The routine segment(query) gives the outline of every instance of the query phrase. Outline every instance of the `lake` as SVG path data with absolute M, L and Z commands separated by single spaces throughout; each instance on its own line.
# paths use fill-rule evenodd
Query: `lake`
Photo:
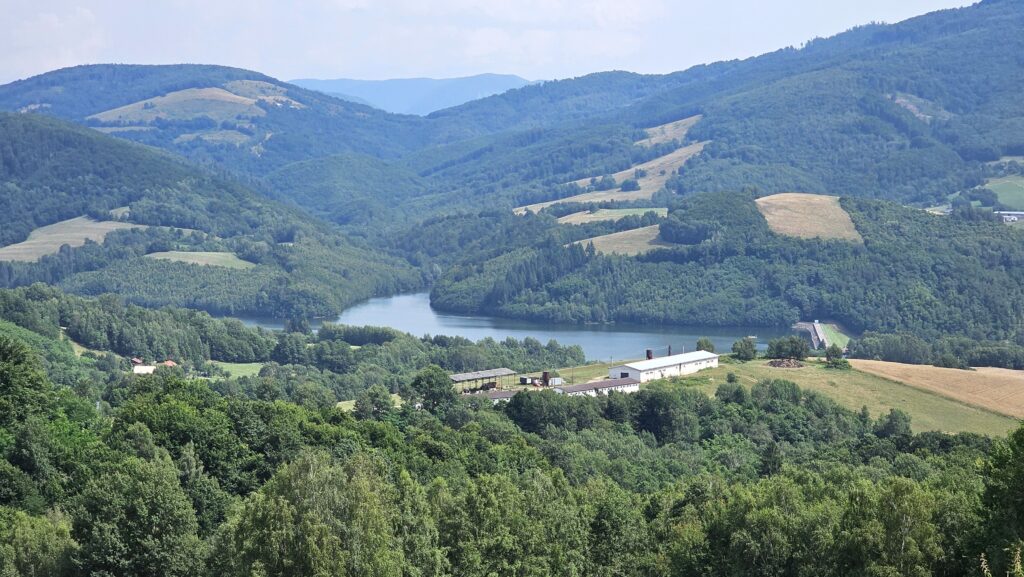
M 443 313 L 430 308 L 428 292 L 372 299 L 348 309 L 337 319 L 338 324 L 386 326 L 418 336 L 429 335 L 461 336 L 475 341 L 488 337 L 499 340 L 511 337 L 518 339 L 533 337 L 544 343 L 553 338 L 562 344 L 576 344 L 582 347 L 588 360 L 617 360 L 643 358 L 646 349 L 653 349 L 658 357 L 667 354 L 669 345 L 674 353 L 693 351 L 698 337 L 709 336 L 718 351 L 728 351 L 736 340 L 754 334 L 759 338 L 759 348 L 765 348 L 768 339 L 793 333 L 788 328 L 675 326 L 671 327 L 630 325 L 569 325 Z M 280 322 L 249 319 L 245 322 L 275 329 L 283 328 Z

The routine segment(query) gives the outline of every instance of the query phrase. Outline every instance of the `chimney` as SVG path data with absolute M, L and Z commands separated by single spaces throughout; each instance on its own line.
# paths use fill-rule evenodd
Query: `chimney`
M 653 351 L 652 349 L 646 349 L 646 360 L 650 360 L 654 358 Z
M 670 345 L 668 345 L 668 349 L 667 354 L 668 356 L 672 356 L 672 346 Z

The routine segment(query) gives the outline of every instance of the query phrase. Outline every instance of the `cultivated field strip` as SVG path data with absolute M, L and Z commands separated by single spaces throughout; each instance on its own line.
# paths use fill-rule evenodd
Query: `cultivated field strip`
M 27 240 L 0 248 L 0 261 L 36 262 L 43 256 L 57 253 L 62 245 L 66 244 L 72 247 L 82 247 L 88 239 L 101 244 L 106 236 L 113 231 L 144 227 L 145 226 L 116 221 L 98 221 L 84 216 L 74 218 L 38 228 L 32 231 Z
M 765 218 L 771 230 L 778 234 L 803 238 L 817 238 L 847 240 L 857 242 L 863 241 L 848 213 L 841 207 L 838 197 L 802 193 L 782 193 L 756 199 L 757 207 Z
M 856 369 L 889 379 L 987 410 L 1016 418 L 1024 419 L 1024 371 L 995 368 L 980 368 L 969 370 L 950 369 L 924 365 L 914 365 L 868 360 L 850 360 Z

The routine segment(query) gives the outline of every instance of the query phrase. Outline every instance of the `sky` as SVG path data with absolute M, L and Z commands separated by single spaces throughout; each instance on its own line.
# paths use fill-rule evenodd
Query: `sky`
M 488 72 L 517 74 L 530 80 L 565 78 L 611 69 L 660 74 L 714 61 L 753 56 L 872 22 L 894 22 L 935 10 L 969 5 L 955 0 L 271 0 L 0 0 L 0 11 L 6 23 L 0 41 L 0 84 L 63 67 L 91 63 L 203 63 L 229 65 L 256 70 L 284 80 L 300 78 L 357 78 L 452 77 Z

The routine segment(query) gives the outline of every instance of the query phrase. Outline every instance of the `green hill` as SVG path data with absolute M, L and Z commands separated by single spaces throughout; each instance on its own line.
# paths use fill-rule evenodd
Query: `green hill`
M 234 181 L 207 174 L 169 156 L 74 125 L 36 115 L 0 114 L 0 177 L 4 193 L 0 199 L 0 244 L 10 247 L 26 239 L 34 228 L 87 216 L 99 221 L 112 221 L 112 210 L 135 227 L 108 232 L 103 243 L 87 242 L 78 248 L 64 247 L 33 262 L 0 261 L 0 286 L 15 286 L 38 282 L 63 283 L 73 291 L 89 294 L 116 292 L 135 302 L 156 306 L 167 304 L 185 305 L 222 313 L 285 316 L 330 316 L 348 305 L 371 296 L 417 286 L 419 277 L 399 261 L 357 246 L 328 225 L 262 197 Z M 243 270 L 142 258 L 145 254 L 165 251 L 229 253 L 257 265 Z M 70 228 L 62 233 L 69 239 L 75 234 Z

